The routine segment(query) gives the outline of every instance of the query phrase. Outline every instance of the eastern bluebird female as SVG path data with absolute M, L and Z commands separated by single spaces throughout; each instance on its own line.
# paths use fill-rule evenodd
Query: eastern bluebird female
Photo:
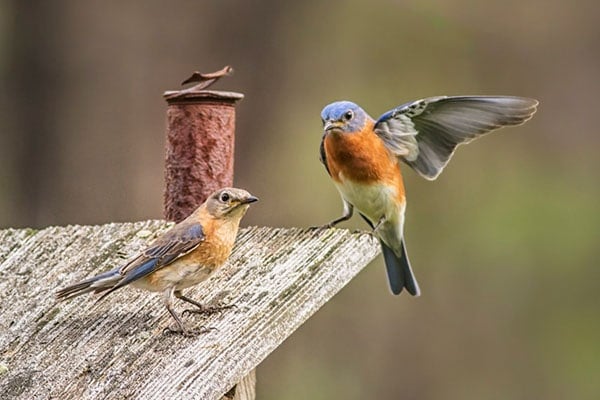
M 120 288 L 129 284 L 135 287 L 151 291 L 162 292 L 165 306 L 177 323 L 179 330 L 172 330 L 186 335 L 190 333 L 184 326 L 181 320 L 172 308 L 173 296 L 198 307 L 201 312 L 204 308 L 200 303 L 183 295 L 182 290 L 197 284 L 204 280 L 214 271 L 225 263 L 231 252 L 238 230 L 240 221 L 246 212 L 250 204 L 259 200 L 245 190 L 233 188 L 224 188 L 215 192 L 197 209 L 188 217 L 157 238 L 152 244 L 126 264 L 120 267 L 59 290 L 56 295 L 59 300 L 65 300 L 89 292 L 102 293 L 98 301 Z
M 399 162 L 403 161 L 425 178 L 431 180 L 436 179 L 448 162 L 457 146 L 503 126 L 520 125 L 532 117 L 538 104 L 536 100 L 518 97 L 500 96 L 441 96 L 427 98 L 407 103 L 385 113 L 375 121 L 360 106 L 348 101 L 341 101 L 326 105 L 321 114 L 324 132 L 320 147 L 320 158 L 341 195 L 344 207 L 343 215 L 329 223 L 330 227 L 351 217 L 355 208 L 371 227 L 380 241 L 392 292 L 398 295 L 405 287 L 411 295 L 418 296 L 420 291 L 409 262 L 403 237 L 404 216 L 406 204 L 404 187 Z

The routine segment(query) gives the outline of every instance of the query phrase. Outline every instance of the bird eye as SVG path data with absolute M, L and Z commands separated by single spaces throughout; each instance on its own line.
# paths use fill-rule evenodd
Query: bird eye
M 353 111 L 349 110 L 344 114 L 344 119 L 348 121 L 352 119 L 354 115 Z
M 229 201 L 230 199 L 230 195 L 226 192 L 225 192 L 221 194 L 220 199 L 224 203 Z

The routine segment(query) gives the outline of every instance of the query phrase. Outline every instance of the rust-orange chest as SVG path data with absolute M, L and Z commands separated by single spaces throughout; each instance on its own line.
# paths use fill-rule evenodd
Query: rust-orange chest
M 228 221 L 216 220 L 210 220 L 202 224 L 207 238 L 202 242 L 198 248 L 186 256 L 190 262 L 194 262 L 209 268 L 214 269 L 219 267 L 225 263 L 231 252 L 237 232 L 237 226 Z
M 332 132 L 327 133 L 324 139 L 324 147 L 328 169 L 333 179 L 337 182 L 341 182 L 345 179 L 349 179 L 355 182 L 367 184 L 372 183 L 389 183 L 398 185 L 401 181 L 401 177 L 397 159 L 388 150 L 381 139 L 372 131 L 371 126 L 366 126 L 362 131 L 354 133 Z

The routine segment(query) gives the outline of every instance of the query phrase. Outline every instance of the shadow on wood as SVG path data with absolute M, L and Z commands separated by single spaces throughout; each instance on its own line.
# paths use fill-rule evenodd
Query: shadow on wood
M 216 399 L 223 398 L 254 399 L 254 368 L 270 353 L 346 284 L 379 253 L 379 244 L 370 234 L 338 229 L 314 230 L 255 227 L 242 229 L 229 263 L 206 281 L 185 293 L 204 303 L 220 302 L 236 305 L 231 309 L 211 316 L 185 315 L 188 326 L 217 328 L 195 338 L 163 334 L 163 330 L 171 321 L 158 295 L 129 288 L 121 289 L 96 305 L 91 295 L 56 304 L 53 295 L 57 288 L 122 264 L 172 223 L 162 221 L 145 221 L 134 223 L 114 223 L 98 226 L 51 227 L 38 231 L 27 229 L 0 229 L 0 391 L 3 399 L 59 398 L 64 399 L 99 398 L 163 398 Z M 181 303 L 175 303 L 179 313 L 186 307 Z M 234 392 L 230 390 L 240 381 Z

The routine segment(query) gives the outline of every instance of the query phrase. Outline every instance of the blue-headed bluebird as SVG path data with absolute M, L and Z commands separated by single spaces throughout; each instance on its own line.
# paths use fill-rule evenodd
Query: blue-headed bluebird
M 224 188 L 213 193 L 202 205 L 186 218 L 161 235 L 147 248 L 123 266 L 101 274 L 57 291 L 57 299 L 64 300 L 89 292 L 102 293 L 98 301 L 116 290 L 129 284 L 135 287 L 156 292 L 162 292 L 165 306 L 176 322 L 179 329 L 173 331 L 190 334 L 173 308 L 173 297 L 192 304 L 201 312 L 204 308 L 202 304 L 183 295 L 182 290 L 202 282 L 213 272 L 225 263 L 231 252 L 238 230 L 240 221 L 246 212 L 250 204 L 258 200 L 245 190 L 233 188 Z
M 457 146 L 503 126 L 520 125 L 532 117 L 538 104 L 536 100 L 518 97 L 500 96 L 441 96 L 422 99 L 401 105 L 383 114 L 375 121 L 360 106 L 348 101 L 340 101 L 327 105 L 321 113 L 324 131 L 320 147 L 320 158 L 341 195 L 344 207 L 343 215 L 329 223 L 330 227 L 351 217 L 355 208 L 371 227 L 380 241 L 392 292 L 397 295 L 405 288 L 414 296 L 420 295 L 420 290 L 410 265 L 403 237 L 403 229 L 406 201 L 403 180 L 400 169 L 400 161 L 407 164 L 428 181 L 436 179 L 451 158 Z

